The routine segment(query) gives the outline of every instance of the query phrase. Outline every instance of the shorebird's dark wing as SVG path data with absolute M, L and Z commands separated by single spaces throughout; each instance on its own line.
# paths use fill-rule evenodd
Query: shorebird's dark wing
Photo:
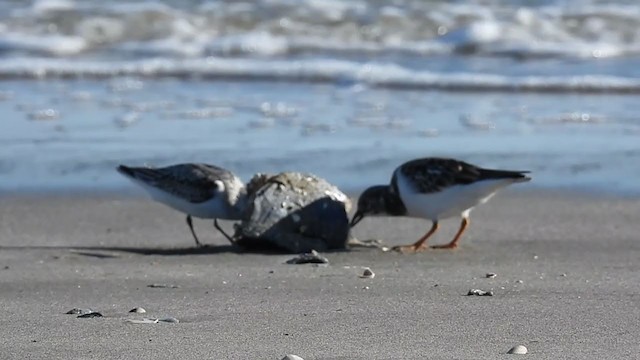
M 118 171 L 125 175 L 141 181 L 149 185 L 182 198 L 193 203 L 200 203 L 211 199 L 217 192 L 219 184 L 217 180 L 221 181 L 226 184 L 234 178 L 233 174 L 225 169 L 206 164 L 196 164 L 188 163 L 159 168 L 137 167 L 129 167 L 122 165 L 118 167 Z
M 397 177 L 399 172 L 407 178 L 409 182 L 413 184 L 415 190 L 421 193 L 430 193 L 437 192 L 449 187 L 457 185 L 465 185 L 480 181 L 494 179 L 514 179 L 514 181 L 526 181 L 530 179 L 525 175 L 529 171 L 517 171 L 484 169 L 462 161 L 446 158 L 424 158 L 410 161 L 400 166 L 393 176 L 391 185 L 393 190 L 397 192 Z

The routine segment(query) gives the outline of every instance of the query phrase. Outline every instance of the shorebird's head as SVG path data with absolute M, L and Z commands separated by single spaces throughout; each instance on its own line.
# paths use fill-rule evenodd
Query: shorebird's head
M 389 196 L 389 186 L 383 185 L 379 185 L 370 187 L 363 192 L 359 198 L 358 203 L 357 210 L 350 223 L 350 226 L 353 227 L 362 220 L 365 216 L 388 215 L 387 206 L 387 199 Z

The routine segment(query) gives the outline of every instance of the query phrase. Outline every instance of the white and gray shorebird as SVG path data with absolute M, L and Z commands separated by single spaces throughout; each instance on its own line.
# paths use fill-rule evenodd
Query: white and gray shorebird
M 405 216 L 432 220 L 432 226 L 428 232 L 414 243 L 410 245 L 397 246 L 392 249 L 405 253 L 419 252 L 427 249 L 427 241 L 438 229 L 440 220 L 460 215 L 462 219 L 458 232 L 449 244 L 430 246 L 439 249 L 454 249 L 469 224 L 470 211 L 478 205 L 486 202 L 499 190 L 514 183 L 529 181 L 528 171 L 518 171 L 486 169 L 456 159 L 442 158 L 421 158 L 404 163 L 394 171 L 390 185 L 381 185 L 368 187 L 359 198 L 357 210 L 351 221 L 352 228 L 366 216 Z
M 238 177 L 228 170 L 208 164 L 186 163 L 161 168 L 141 167 L 131 167 L 120 165 L 117 171 L 145 189 L 153 199 L 186 214 L 186 221 L 196 242 L 197 246 L 202 246 L 193 228 L 192 216 L 205 219 L 214 219 L 214 226 L 233 244 L 233 240 L 218 224 L 218 219 L 235 220 L 241 220 L 246 202 L 246 191 L 244 183 Z

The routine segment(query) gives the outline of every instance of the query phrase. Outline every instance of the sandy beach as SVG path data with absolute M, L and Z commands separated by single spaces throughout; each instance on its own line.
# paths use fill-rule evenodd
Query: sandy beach
M 514 357 L 505 353 L 518 343 L 528 348 L 531 359 L 625 359 L 638 357 L 640 306 L 640 243 L 637 235 L 640 200 L 563 194 L 559 192 L 523 192 L 506 191 L 472 213 L 470 228 L 457 251 L 430 251 L 413 256 L 368 249 L 323 254 L 332 262 L 327 266 L 284 264 L 291 254 L 239 254 L 207 221 L 194 221 L 202 240 L 215 247 L 197 250 L 181 215 L 147 199 L 105 195 L 24 195 L 0 198 L 0 359 L 280 359 L 289 352 L 310 359 L 490 359 Z M 354 231 L 360 239 L 380 238 L 390 245 L 413 242 L 429 228 L 428 222 L 413 219 L 367 218 Z M 431 243 L 446 243 L 457 229 L 457 220 L 448 220 Z M 105 317 L 84 319 L 64 313 L 73 308 L 91 308 Z M 124 320 L 148 318 L 176 317 L 180 323 L 130 324 Z M 493 290 L 493 297 L 465 296 L 470 289 Z M 372 268 L 375 279 L 359 279 L 363 266 Z M 147 314 L 128 313 L 134 307 L 145 307 Z
M 492 0 L 227 1 L 203 0 L 13 0 L 0 2 L 0 332 L 0 359 L 79 359 L 280 360 L 289 353 L 306 360 L 445 359 L 513 359 L 508 350 L 522 344 L 532 359 L 640 359 L 640 27 L 640 1 Z M 197 248 L 182 214 L 146 197 L 145 191 L 115 171 L 120 165 L 160 167 L 200 162 L 225 168 L 247 183 L 256 173 L 276 174 L 290 171 L 315 174 L 348 193 L 389 182 L 396 168 L 410 160 L 427 157 L 454 158 L 488 169 L 531 172 L 532 181 L 509 187 L 472 212 L 470 226 L 456 250 L 432 250 L 410 256 L 369 247 L 322 254 L 330 264 L 287 265 L 294 254 L 243 251 L 223 237 L 209 221 L 194 219 L 195 230 L 206 248 Z M 352 232 L 360 240 L 379 239 L 388 246 L 412 244 L 431 228 L 429 221 L 409 218 L 365 218 Z M 422 187 L 443 187 L 452 178 L 447 170 L 424 168 Z M 459 227 L 459 219 L 444 220 L 430 244 L 448 244 Z M 98 312 L 103 316 L 79 318 L 71 309 Z M 374 278 L 360 277 L 366 267 L 376 273 Z M 467 295 L 472 290 L 491 292 L 492 296 Z M 227 232 L 233 232 L 233 222 L 220 221 Z M 128 312 L 138 306 L 147 312 Z

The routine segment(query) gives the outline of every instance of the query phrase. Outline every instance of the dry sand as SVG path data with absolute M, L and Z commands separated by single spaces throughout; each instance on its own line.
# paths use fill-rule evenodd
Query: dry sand
M 207 221 L 194 222 L 202 240 L 220 247 L 196 251 L 182 216 L 150 200 L 101 196 L 0 197 L 0 359 L 280 359 L 289 352 L 310 359 L 490 359 L 515 357 L 505 352 L 518 343 L 529 348 L 529 357 L 539 359 L 624 359 L 640 357 L 640 242 L 638 238 L 640 201 L 567 195 L 550 192 L 523 193 L 505 192 L 474 211 L 470 228 L 457 251 L 431 251 L 416 255 L 403 255 L 370 249 L 325 254 L 331 262 L 330 266 L 283 265 L 289 254 L 237 254 Z M 430 227 L 427 221 L 369 217 L 354 230 L 358 238 L 381 238 L 391 245 L 412 242 Z M 125 319 L 171 316 L 181 320 L 178 324 L 126 324 Z M 75 307 L 90 308 L 104 313 L 104 318 L 81 319 L 64 313 Z M 457 220 L 446 221 L 432 243 L 448 242 L 458 226 Z M 472 288 L 494 291 L 494 297 L 464 296 Z M 362 266 L 372 267 L 375 279 L 359 279 Z M 130 314 L 126 311 L 137 306 L 145 307 L 147 314 Z M 149 288 L 149 284 L 170 284 L 179 288 Z M 484 277 L 489 271 L 498 274 L 493 280 Z

